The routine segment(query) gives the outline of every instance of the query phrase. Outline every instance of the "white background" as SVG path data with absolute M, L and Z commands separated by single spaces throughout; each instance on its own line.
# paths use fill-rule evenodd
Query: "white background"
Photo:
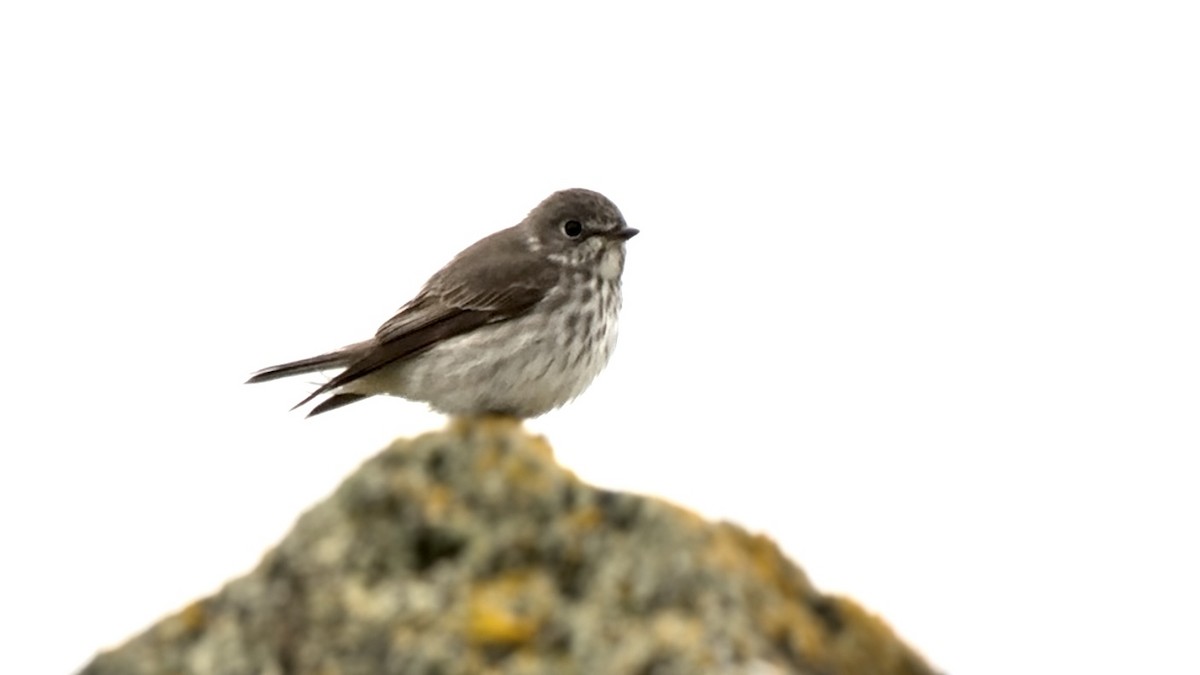
M 1200 418 L 1200 26 L 1185 2 L 909 2 L 532 5 L 443 4 L 419 11 L 392 3 L 6 3 L 0 11 L 0 338 L 5 359 L 0 409 L 0 672 L 61 674 L 250 568 L 302 512 L 391 439 L 439 427 L 443 420 L 404 400 L 372 400 L 311 421 L 288 411 L 312 380 L 243 386 L 250 371 L 367 336 L 460 247 L 518 220 L 551 190 L 578 185 L 606 192 L 643 233 L 630 243 L 621 342 L 610 367 L 582 399 L 527 426 L 550 437 L 562 462 L 593 483 L 652 494 L 774 536 L 822 589 L 851 595 L 884 617 L 937 666 L 953 673 L 1196 673 Z

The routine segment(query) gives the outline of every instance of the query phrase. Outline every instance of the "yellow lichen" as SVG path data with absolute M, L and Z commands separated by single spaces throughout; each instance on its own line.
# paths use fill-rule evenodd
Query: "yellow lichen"
M 529 642 L 536 634 L 538 626 L 534 620 L 520 616 L 502 607 L 482 602 L 472 602 L 468 626 L 469 638 L 472 642 L 480 644 L 520 645 Z
M 157 629 L 164 640 L 172 640 L 195 635 L 203 631 L 208 625 L 209 615 L 205 600 L 194 602 L 161 623 Z
M 585 531 L 589 531 L 594 529 L 605 521 L 603 514 L 599 508 L 595 506 L 588 506 L 570 513 L 568 522 L 571 528 L 576 530 Z
M 471 590 L 468 608 L 468 639 L 475 644 L 516 647 L 527 644 L 534 639 L 549 614 L 553 600 L 554 592 L 551 583 L 540 574 L 524 571 L 515 571 L 480 583 Z
M 423 504 L 424 517 L 430 521 L 436 521 L 444 519 L 449 512 L 453 496 L 449 489 L 440 485 L 433 485 L 428 488 L 425 494 Z
M 909 675 L 928 672 L 921 659 L 914 651 L 898 640 L 890 626 L 879 617 L 867 611 L 849 598 L 835 596 L 830 598 L 837 614 L 845 626 L 832 643 L 834 655 L 841 668 L 850 672 L 866 672 L 872 669 L 898 675 Z
M 200 631 L 207 625 L 208 613 L 206 605 L 204 601 L 197 601 L 189 605 L 180 612 L 179 616 L 186 631 L 190 633 L 195 633 Z

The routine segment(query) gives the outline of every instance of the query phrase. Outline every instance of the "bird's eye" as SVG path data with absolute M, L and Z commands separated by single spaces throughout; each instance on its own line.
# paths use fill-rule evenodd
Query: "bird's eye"
M 579 221 L 573 220 L 568 220 L 563 225 L 563 231 L 569 238 L 577 238 L 583 233 L 583 226 Z

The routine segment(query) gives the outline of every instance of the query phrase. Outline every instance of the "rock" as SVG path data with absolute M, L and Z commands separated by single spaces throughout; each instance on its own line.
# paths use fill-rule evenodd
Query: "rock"
M 554 461 L 549 445 L 511 420 L 455 421 L 448 430 L 397 442 L 367 462 L 328 499 L 301 517 L 291 533 L 248 575 L 230 583 L 216 595 L 196 602 L 86 666 L 83 675 L 189 674 L 202 675 L 375 675 L 384 674 L 450 675 L 479 673 L 643 675 L 734 673 L 747 675 L 820 674 L 914 675 L 933 672 L 914 651 L 899 641 L 885 624 L 848 599 L 821 594 L 770 540 L 727 523 L 711 523 L 660 500 L 588 487 Z

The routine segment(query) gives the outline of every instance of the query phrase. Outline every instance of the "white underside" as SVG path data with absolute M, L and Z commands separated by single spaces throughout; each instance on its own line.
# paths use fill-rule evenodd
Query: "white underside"
M 492 412 L 505 413 L 525 418 L 538 416 L 571 401 L 585 390 L 605 366 L 615 346 L 617 335 L 617 315 L 620 307 L 619 286 L 597 283 L 588 310 L 571 311 L 572 302 L 549 311 L 542 310 L 555 304 L 553 296 L 521 318 L 487 326 L 443 342 L 417 356 L 345 386 L 341 392 L 371 394 L 388 394 L 429 403 L 432 408 L 445 414 L 464 415 Z M 578 336 L 584 323 L 590 324 L 591 341 Z M 571 313 L 575 314 L 573 337 L 567 329 Z

